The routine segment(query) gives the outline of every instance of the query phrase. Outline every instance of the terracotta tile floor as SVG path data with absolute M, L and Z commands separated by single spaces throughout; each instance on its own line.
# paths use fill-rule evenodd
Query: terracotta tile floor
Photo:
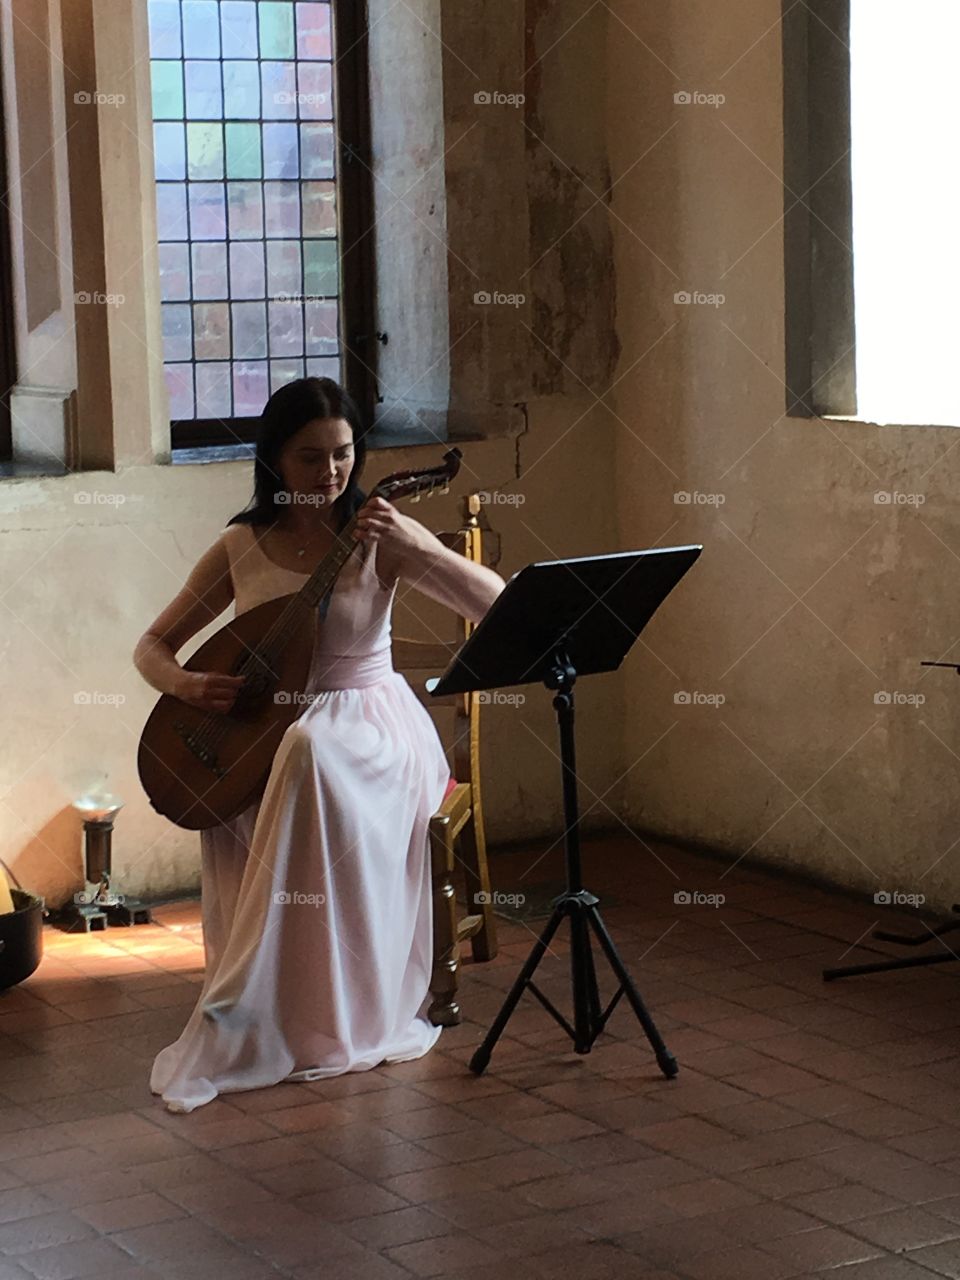
M 47 931 L 45 961 L 35 976 L 0 999 L 0 1279 L 131 1278 L 397 1280 L 406 1277 L 703 1280 L 765 1280 L 832 1273 L 843 1280 L 960 1277 L 960 964 L 823 985 L 820 966 L 850 961 L 880 912 L 874 906 L 739 867 L 721 879 L 722 864 L 622 837 L 592 840 L 584 851 L 588 885 L 602 895 L 604 918 L 682 1069 L 678 1080 L 665 1082 L 625 1001 L 589 1056 L 573 1055 L 564 1035 L 529 994 L 521 1003 L 482 1078 L 465 1065 L 542 924 L 501 923 L 501 952 L 493 963 L 463 968 L 463 1019 L 424 1060 L 330 1080 L 231 1095 L 187 1116 L 169 1114 L 146 1089 L 152 1055 L 178 1034 L 198 991 L 202 955 L 196 902 L 158 909 L 155 924 L 81 937 Z M 559 875 L 556 863 L 524 851 L 495 858 L 494 879 L 512 890 Z M 565 942 L 558 941 L 539 971 L 542 989 L 569 1009 Z M 675 904 L 677 891 L 726 895 L 721 906 Z M 609 973 L 599 964 L 602 993 L 613 994 Z

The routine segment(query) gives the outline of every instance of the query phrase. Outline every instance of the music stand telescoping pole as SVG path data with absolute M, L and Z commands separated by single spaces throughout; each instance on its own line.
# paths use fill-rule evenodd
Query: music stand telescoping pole
M 677 1064 L 658 1031 L 600 916 L 597 897 L 584 888 L 582 877 L 575 747 L 573 687 L 577 677 L 616 669 L 653 613 L 700 554 L 700 545 L 531 564 L 514 576 L 441 677 L 426 682 L 428 691 L 436 696 L 539 682 L 552 691 L 559 732 L 563 800 L 566 885 L 493 1024 L 470 1060 L 470 1070 L 481 1075 L 522 994 L 528 989 L 569 1035 L 577 1053 L 588 1054 L 622 996 L 626 996 L 650 1043 L 661 1071 L 668 1079 L 677 1075 Z M 532 980 L 559 926 L 569 919 L 573 1024 L 562 1014 Z M 604 1009 L 601 1005 L 591 942 L 591 930 L 620 986 Z

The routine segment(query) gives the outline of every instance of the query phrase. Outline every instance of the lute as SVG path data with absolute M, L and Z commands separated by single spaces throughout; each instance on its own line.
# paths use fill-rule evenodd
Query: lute
M 143 729 L 138 750 L 138 772 L 153 809 L 184 829 L 203 830 L 231 820 L 263 793 L 281 737 L 306 707 L 302 695 L 311 669 L 318 609 L 328 598 L 339 575 L 360 544 L 354 536 L 356 514 L 338 535 L 335 544 L 298 592 L 270 600 L 232 619 L 183 663 L 185 670 L 212 671 L 245 677 L 232 707 L 227 713 L 198 709 L 166 693 L 159 698 Z M 450 449 L 439 467 L 393 473 L 376 485 L 371 495 L 394 501 L 445 491 L 460 467 L 461 451 Z

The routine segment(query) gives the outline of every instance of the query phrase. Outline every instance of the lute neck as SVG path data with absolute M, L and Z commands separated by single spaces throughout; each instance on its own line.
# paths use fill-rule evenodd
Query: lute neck
M 357 551 L 360 544 L 353 536 L 357 521 L 356 512 L 335 536 L 334 545 L 321 561 L 298 594 L 309 607 L 316 607 L 333 587 L 338 577 L 352 554 Z

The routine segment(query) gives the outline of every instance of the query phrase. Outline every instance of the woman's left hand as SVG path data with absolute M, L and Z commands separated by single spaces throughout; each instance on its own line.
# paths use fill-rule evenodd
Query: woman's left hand
M 360 508 L 356 518 L 356 536 L 365 543 L 381 543 L 393 559 L 400 560 L 409 552 L 428 549 L 432 537 L 418 521 L 400 513 L 388 500 L 378 497 L 372 497 Z

